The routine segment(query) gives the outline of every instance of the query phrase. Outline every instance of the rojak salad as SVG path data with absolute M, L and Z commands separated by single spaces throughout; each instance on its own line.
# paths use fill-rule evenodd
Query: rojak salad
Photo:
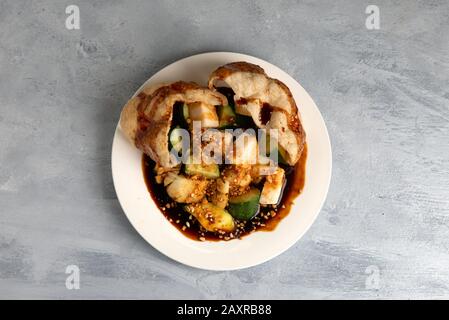
M 186 236 L 199 241 L 240 239 L 246 235 L 259 230 L 272 230 L 288 213 L 295 198 L 300 194 L 304 184 L 307 152 L 306 137 L 296 103 L 288 87 L 278 80 L 269 77 L 259 66 L 245 62 L 234 62 L 220 67 L 210 74 L 207 88 L 194 83 L 181 81 L 146 87 L 138 95 L 127 102 L 121 113 L 120 128 L 132 144 L 143 152 L 142 164 L 144 177 L 151 196 L 167 220 Z

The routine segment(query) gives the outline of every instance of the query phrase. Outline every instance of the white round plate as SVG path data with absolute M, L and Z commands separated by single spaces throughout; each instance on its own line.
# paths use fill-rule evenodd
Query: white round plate
M 323 119 L 315 103 L 305 90 L 289 75 L 277 67 L 265 61 L 248 55 L 226 52 L 214 52 L 196 55 L 180 60 L 165 67 L 145 82 L 135 95 L 144 87 L 151 84 L 181 80 L 193 81 L 206 86 L 209 74 L 219 66 L 236 61 L 245 61 L 261 66 L 269 76 L 279 79 L 289 87 L 298 106 L 307 138 L 308 151 L 305 184 L 302 194 L 297 198 L 291 211 L 277 226 L 273 232 L 256 232 L 238 240 L 211 242 L 202 242 L 189 239 L 167 221 L 152 199 L 145 184 L 141 165 L 142 153 L 130 144 L 118 126 L 115 133 L 112 150 L 112 172 L 115 189 L 122 208 L 132 225 L 145 240 L 155 248 L 167 256 L 181 263 L 198 268 L 212 270 L 234 270 L 253 266 L 264 262 L 273 258 L 286 250 L 302 237 L 314 221 L 321 209 L 326 197 L 331 177 L 332 157 L 329 136 Z

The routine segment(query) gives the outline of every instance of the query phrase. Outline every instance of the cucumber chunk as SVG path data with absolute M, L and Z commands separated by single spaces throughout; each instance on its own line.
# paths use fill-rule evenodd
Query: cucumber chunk
M 188 122 L 189 117 L 189 109 L 187 105 L 188 104 L 183 104 L 182 111 L 184 119 L 188 124 L 189 120 Z
M 219 128 L 226 128 L 235 125 L 236 119 L 236 115 L 231 106 L 230 105 L 226 105 L 224 106 L 219 106 L 218 108 L 219 124 Z
M 220 175 L 219 166 L 216 164 L 203 164 L 205 163 L 199 164 L 193 164 L 189 162 L 184 166 L 184 170 L 187 175 L 201 175 L 205 177 L 205 178 L 214 179 L 219 177 Z
M 279 145 L 277 146 L 276 146 L 270 150 L 270 155 L 274 153 L 275 152 L 277 152 L 278 156 L 278 163 L 286 165 L 288 165 L 287 161 L 285 160 L 287 156 L 287 154 L 285 150 Z
M 268 155 L 269 156 L 270 156 L 277 153 L 278 159 L 278 163 L 288 165 L 287 161 L 284 159 L 287 159 L 287 153 L 279 144 L 275 139 L 274 142 L 275 142 L 272 146 L 270 143 L 270 135 L 267 134 L 265 138 L 266 144 L 266 151 Z
M 189 128 L 188 122 L 187 119 L 189 118 L 188 109 L 187 105 L 182 102 L 176 102 L 173 107 L 173 113 L 172 126 L 175 127 Z
M 259 211 L 260 205 L 259 207 L 260 191 L 255 188 L 251 188 L 247 193 L 235 197 L 231 197 L 229 200 L 228 210 L 231 215 L 235 218 L 241 220 L 249 220 L 255 216 L 256 216 Z
M 287 153 L 286 150 L 279 145 L 278 146 L 278 161 L 283 164 L 288 165 L 288 162 L 286 161 L 287 157 Z
M 214 232 L 219 231 L 232 232 L 235 228 L 235 224 L 233 219 L 231 215 L 225 210 L 221 208 L 210 203 L 204 204 L 198 204 L 188 205 L 183 208 L 188 212 L 193 215 L 204 228 L 208 231 Z

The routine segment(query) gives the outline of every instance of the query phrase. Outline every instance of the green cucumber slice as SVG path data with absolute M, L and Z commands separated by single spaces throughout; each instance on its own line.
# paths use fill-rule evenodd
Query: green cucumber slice
M 177 101 L 173 106 L 173 113 L 172 126 L 175 127 L 179 127 L 187 129 L 189 128 L 187 119 L 188 118 L 188 108 L 183 102 Z M 185 117 L 185 110 L 187 113 L 187 118 Z
M 273 145 L 270 145 L 270 135 L 267 134 L 265 139 L 266 143 L 266 151 L 268 155 L 269 156 L 275 153 L 277 153 L 278 157 L 278 163 L 288 165 L 287 161 L 284 159 L 287 159 L 287 152 L 277 143 Z
M 203 204 L 199 203 L 200 204 L 193 204 L 185 206 L 184 208 L 188 213 L 192 214 L 205 229 L 212 232 L 221 231 L 230 232 L 235 229 L 235 224 L 233 219 L 231 215 L 225 210 L 221 208 L 210 203 Z
M 182 109 L 184 119 L 188 124 L 189 114 L 189 109 L 187 105 L 188 104 L 183 104 L 183 108 Z
M 219 106 L 218 108 L 219 124 L 219 128 L 226 128 L 234 125 L 236 120 L 236 115 L 231 106 L 230 105 L 226 105 L 224 106 Z
M 241 220 L 249 220 L 256 216 L 259 211 L 260 205 L 259 207 L 260 192 L 257 188 L 252 188 L 246 193 L 229 199 L 228 212 L 235 218 Z
M 192 161 L 187 161 L 189 162 L 185 164 L 184 168 L 184 172 L 188 175 L 201 175 L 205 177 L 205 178 L 214 179 L 220 177 L 219 165 L 213 163 L 211 164 L 195 164 L 189 163 Z

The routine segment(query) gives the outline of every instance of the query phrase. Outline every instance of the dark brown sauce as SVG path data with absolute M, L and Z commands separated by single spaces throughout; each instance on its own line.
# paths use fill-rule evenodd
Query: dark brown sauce
M 304 150 L 299 161 L 294 167 L 281 165 L 285 171 L 286 177 L 286 182 L 280 202 L 276 209 L 271 206 L 261 207 L 259 212 L 256 217 L 246 222 L 242 221 L 235 221 L 238 223 L 245 223 L 243 230 L 234 237 L 240 238 L 255 231 L 271 231 L 275 229 L 277 225 L 291 210 L 295 198 L 299 196 L 304 186 L 307 154 L 307 146 L 305 145 Z M 156 184 L 154 170 L 155 163 L 145 154 L 142 158 L 142 165 L 145 181 L 150 194 L 163 215 L 181 232 L 186 236 L 195 240 L 199 240 L 200 234 L 206 240 L 212 241 L 227 240 L 225 236 L 210 232 L 206 232 L 194 218 L 184 211 L 182 204 L 175 203 L 168 195 L 163 184 Z M 166 207 L 169 203 L 169 208 Z M 274 216 L 273 211 L 276 213 Z
M 248 102 L 248 100 L 244 98 L 241 98 L 238 100 L 234 102 L 239 105 L 242 104 L 247 104 Z
M 261 124 L 266 125 L 271 118 L 271 115 L 273 111 L 273 107 L 269 104 L 267 103 L 263 103 L 260 113 L 259 117 L 260 117 Z

